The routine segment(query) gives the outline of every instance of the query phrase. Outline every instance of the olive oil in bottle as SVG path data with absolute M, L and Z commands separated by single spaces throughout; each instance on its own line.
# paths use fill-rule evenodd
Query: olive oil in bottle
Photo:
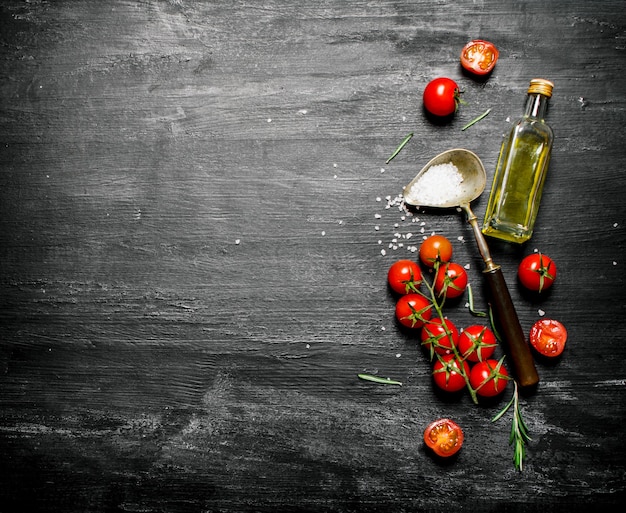
M 552 94 L 553 83 L 543 79 L 532 79 L 529 86 L 524 115 L 513 127 L 503 142 L 500 152 L 482 230 L 484 234 L 511 242 L 522 243 L 531 238 L 540 203 L 544 183 L 549 163 L 553 139 L 552 129 L 544 122 L 548 101 Z

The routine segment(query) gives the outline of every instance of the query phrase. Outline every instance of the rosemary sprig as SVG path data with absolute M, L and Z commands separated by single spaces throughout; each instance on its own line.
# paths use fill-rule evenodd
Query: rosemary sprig
M 386 384 L 393 385 L 402 386 L 402 382 L 390 379 L 391 378 L 383 378 L 378 376 L 367 374 L 361 373 L 357 375 L 360 379 L 377 383 L 382 384 Z
M 403 148 L 410 140 L 413 136 L 413 132 L 412 132 L 407 135 L 393 153 L 386 161 L 386 165 L 387 164 L 397 156 Z
M 514 454 L 513 458 L 516 470 L 523 471 L 523 462 L 525 455 L 525 445 L 532 440 L 529 435 L 527 426 L 524 422 L 519 404 L 519 398 L 517 382 L 514 380 L 514 391 L 513 396 L 507 404 L 491 421 L 496 422 L 513 406 L 513 420 L 508 444 L 513 445 L 514 450 Z
M 461 130 L 464 131 L 487 116 L 490 112 L 492 108 L 489 108 L 483 113 L 479 116 L 474 119 L 464 126 Z

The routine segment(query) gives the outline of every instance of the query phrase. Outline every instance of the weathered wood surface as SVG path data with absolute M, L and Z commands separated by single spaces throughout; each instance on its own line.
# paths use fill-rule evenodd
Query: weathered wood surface
M 5 1 L 0 9 L 0 511 L 111 511 L 198 512 L 288 511 L 343 512 L 396 511 L 588 511 L 591 505 L 617 506 L 625 497 L 625 313 L 626 218 L 622 190 L 625 184 L 626 18 L 623 1 L 341 1 Z M 493 425 L 489 420 L 505 402 L 477 407 L 466 396 L 450 401 L 433 392 L 428 364 L 414 337 L 402 333 L 393 321 L 393 299 L 385 285 L 387 267 L 432 231 L 452 238 L 458 262 L 469 265 L 478 308 L 485 307 L 478 252 L 463 218 L 455 213 L 417 213 L 419 223 L 387 203 L 430 157 L 453 146 L 475 150 L 492 176 L 501 137 L 522 110 L 527 82 L 537 75 L 556 83 L 548 119 L 556 133 L 554 153 L 535 237 L 523 248 L 491 243 L 495 261 L 502 264 L 525 331 L 542 313 L 565 322 L 571 336 L 564 357 L 554 365 L 537 363 L 542 381 L 537 392 L 524 398 L 523 408 L 532 436 L 523 473 L 514 471 L 508 444 L 509 417 Z M 458 79 L 467 102 L 449 125 L 435 126 L 421 112 L 421 90 L 436 75 Z M 537 247 L 557 260 L 560 274 L 553 291 L 541 302 L 522 293 L 514 280 L 518 261 Z M 425 425 L 441 415 L 453 417 L 466 429 L 466 444 L 454 463 L 444 466 L 427 455 L 420 438 Z M 481 84 L 462 74 L 457 61 L 461 46 L 475 36 L 491 39 L 501 50 L 495 74 Z M 357 372 L 375 373 L 404 381 L 402 388 L 372 385 L 356 379 Z M 475 321 L 462 302 L 448 311 L 460 327 Z M 391 164 L 384 162 L 408 131 L 416 136 Z M 459 128 L 491 106 L 491 115 L 465 132 Z M 395 234 L 414 236 L 393 250 Z M 474 205 L 479 217 L 485 211 L 486 195 Z

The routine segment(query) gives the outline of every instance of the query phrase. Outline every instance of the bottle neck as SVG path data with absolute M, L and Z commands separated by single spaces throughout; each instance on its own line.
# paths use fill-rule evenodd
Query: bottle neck
M 534 93 L 528 95 L 526 103 L 525 108 L 524 116 L 536 119 L 543 120 L 545 116 L 547 108 L 548 102 L 548 98 L 542 94 Z

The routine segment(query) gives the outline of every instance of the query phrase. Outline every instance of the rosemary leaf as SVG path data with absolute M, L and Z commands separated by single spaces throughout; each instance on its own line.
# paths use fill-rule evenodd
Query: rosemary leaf
M 396 157 L 413 136 L 413 131 L 406 136 L 397 148 L 390 157 L 386 160 L 386 164 L 387 164 Z
M 489 108 L 483 113 L 482 114 L 471 121 L 460 130 L 464 131 L 487 116 L 490 112 L 492 108 Z
M 400 381 L 392 380 L 388 378 L 384 378 L 368 374 L 358 374 L 358 377 L 363 380 L 369 381 L 381 384 L 385 384 L 402 386 L 402 383 Z

